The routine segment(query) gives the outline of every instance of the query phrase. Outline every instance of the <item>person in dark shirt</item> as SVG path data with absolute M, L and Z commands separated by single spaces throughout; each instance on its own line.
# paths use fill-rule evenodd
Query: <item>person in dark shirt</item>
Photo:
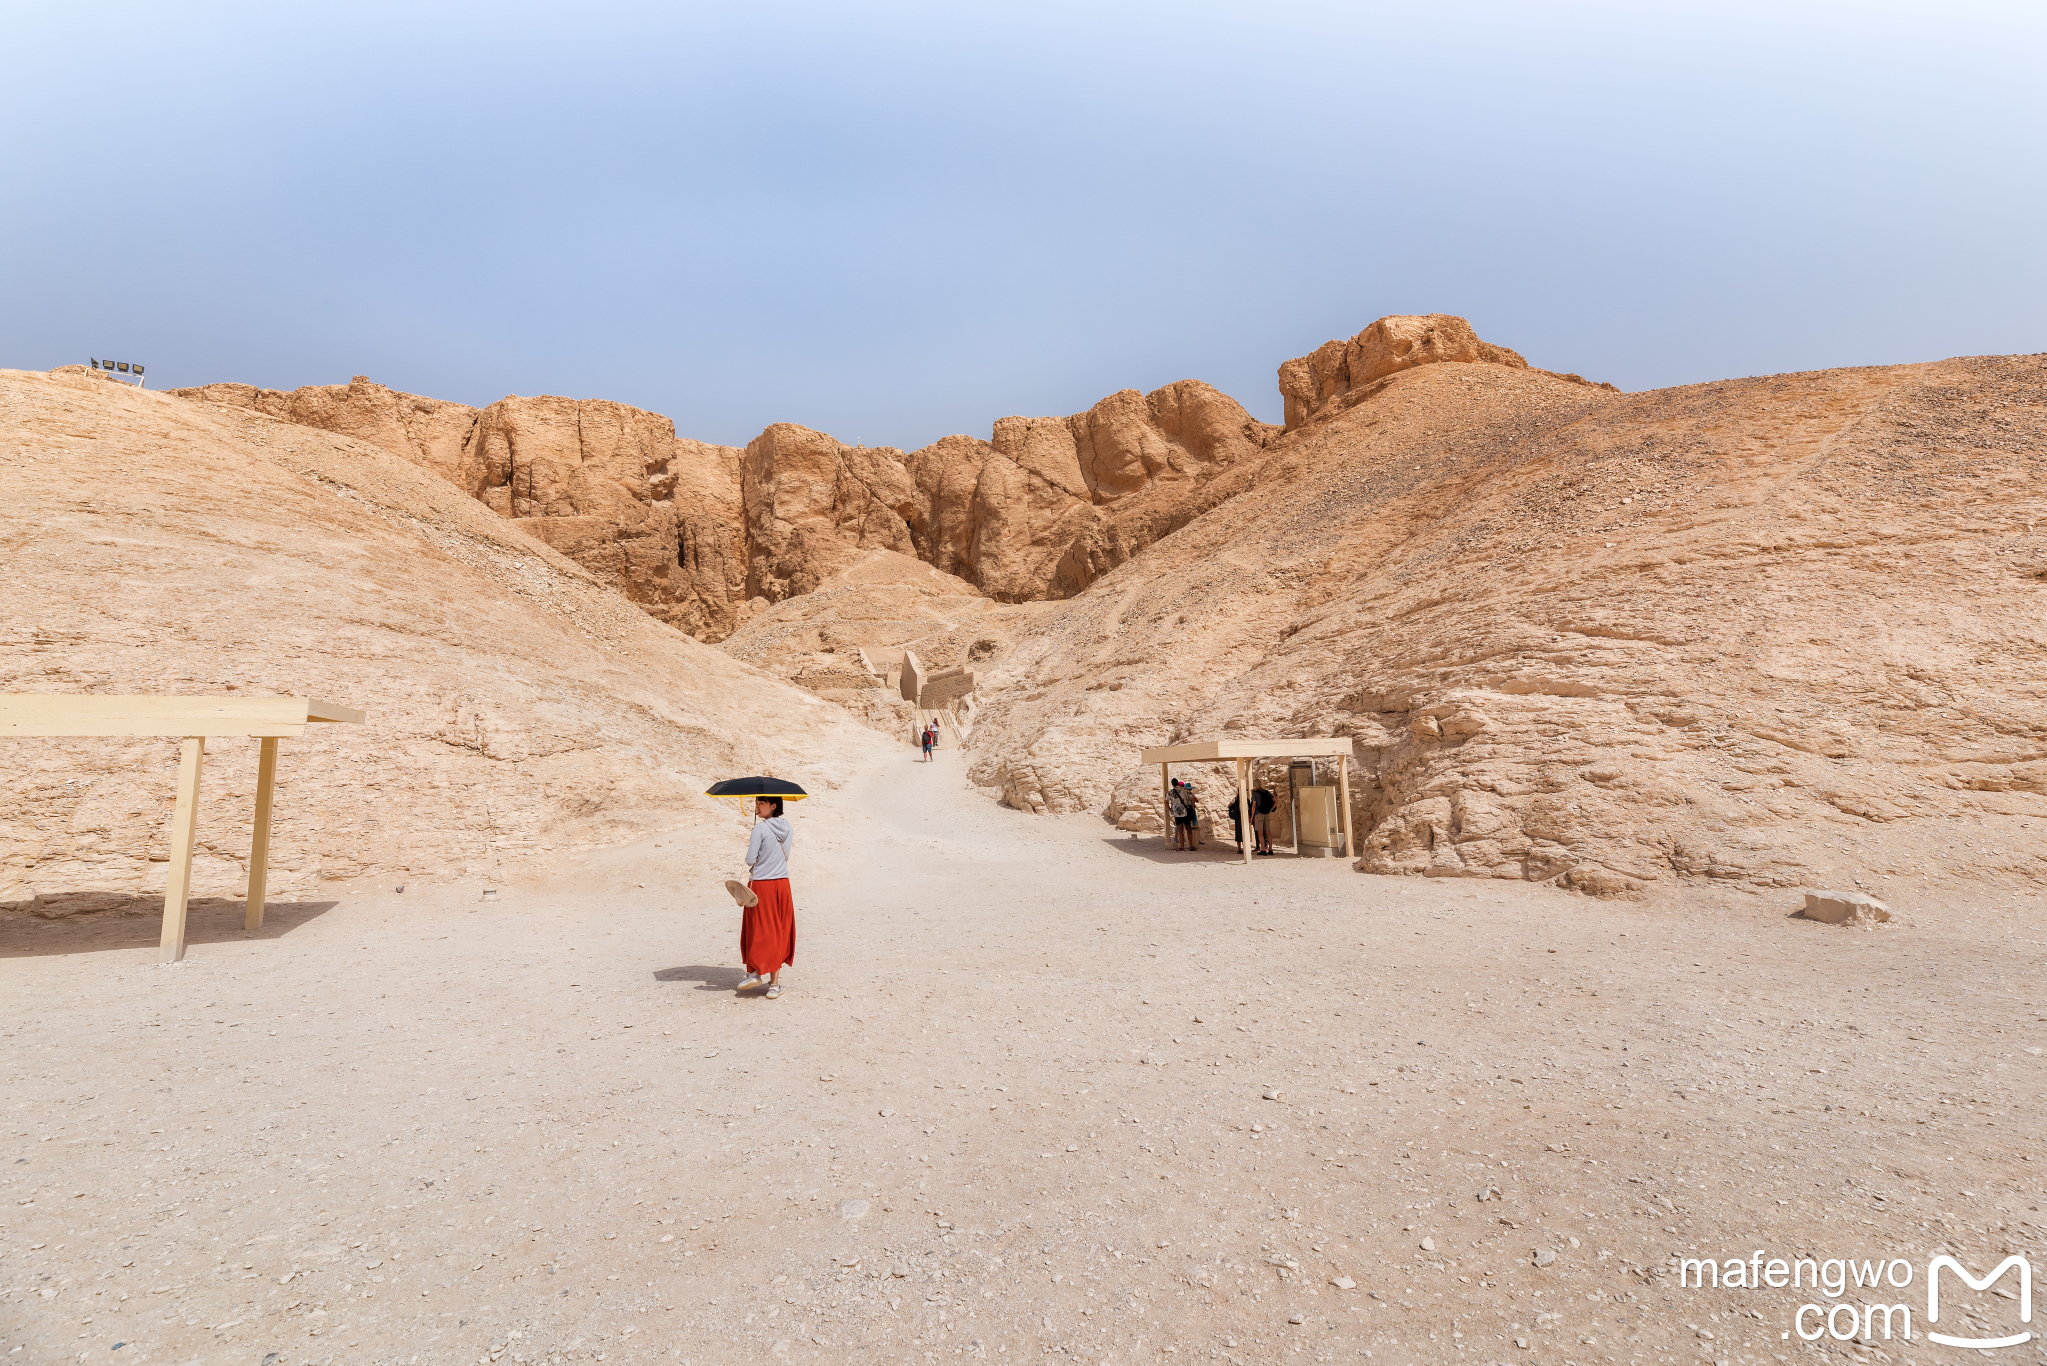
M 1271 841 L 1271 823 L 1276 804 L 1274 794 L 1266 787 L 1257 787 L 1252 792 L 1252 805 L 1254 816 L 1254 827 L 1257 843 L 1256 854 L 1269 856 L 1274 853 Z

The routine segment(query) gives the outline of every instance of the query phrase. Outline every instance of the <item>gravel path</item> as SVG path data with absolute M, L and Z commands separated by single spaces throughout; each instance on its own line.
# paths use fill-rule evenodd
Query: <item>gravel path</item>
M 1679 1289 L 1674 1257 L 1909 1258 L 1956 1250 L 1980 1275 L 2008 1248 L 2040 1254 L 2043 1089 L 2040 898 L 1946 907 L 1899 896 L 1899 922 L 1868 932 L 1788 920 L 1795 896 L 1606 904 L 1539 887 L 1364 877 L 1340 862 L 1177 854 L 1084 817 L 1022 816 L 966 789 L 956 753 L 928 766 L 900 759 L 797 810 L 798 960 L 781 1001 L 735 998 L 737 913 L 717 885 L 739 861 L 730 831 L 669 835 L 482 902 L 476 883 L 368 888 L 279 909 L 254 939 L 225 902 L 197 908 L 187 962 L 156 966 L 154 919 L 0 920 L 5 1136 L 0 1215 L 0 1362 L 357 1363 L 1023 1360 L 1770 1361 L 1790 1355 L 1800 1289 Z M 2010 1330 L 2011 1304 L 1948 1284 L 1941 1320 Z M 1884 1298 L 1909 1304 L 1922 1336 L 1923 1279 Z

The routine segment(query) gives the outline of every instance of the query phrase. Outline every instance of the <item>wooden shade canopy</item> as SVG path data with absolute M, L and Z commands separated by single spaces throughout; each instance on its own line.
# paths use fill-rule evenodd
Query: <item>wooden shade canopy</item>
M 1243 833 L 1244 862 L 1251 863 L 1255 840 L 1251 837 L 1252 821 L 1250 775 L 1253 760 L 1264 758 L 1304 758 L 1333 757 L 1337 759 L 1339 790 L 1338 798 L 1345 857 L 1353 857 L 1347 766 L 1353 745 L 1349 737 L 1298 739 L 1228 739 L 1143 749 L 1142 762 L 1159 764 L 1161 772 L 1162 804 L 1170 798 L 1169 764 L 1177 762 L 1200 762 L 1235 761 Z
M 261 740 L 245 922 L 249 931 L 262 926 L 278 739 L 301 737 L 310 723 L 363 723 L 364 711 L 303 697 L 25 694 L 0 694 L 0 737 L 175 737 L 182 740 L 161 938 L 161 961 L 176 962 L 183 958 L 205 739 L 219 737 L 252 737 Z

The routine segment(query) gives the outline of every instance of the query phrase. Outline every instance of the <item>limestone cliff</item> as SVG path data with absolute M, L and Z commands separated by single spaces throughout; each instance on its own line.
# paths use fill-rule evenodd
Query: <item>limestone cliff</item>
M 982 679 L 974 777 L 1026 810 L 1094 810 L 1132 830 L 1158 827 L 1158 775 L 1135 762 L 1140 746 L 1236 734 L 1350 736 L 1362 870 L 1549 881 L 1603 895 L 1698 879 L 1753 886 L 1850 885 L 1937 865 L 1991 885 L 2047 882 L 2047 700 L 2038 683 L 2047 655 L 2038 623 L 2047 604 L 2047 360 L 1998 357 L 1742 380 L 1624 396 L 1511 363 L 1439 363 L 1380 375 L 1360 402 L 1307 419 L 1250 465 L 1210 481 L 1187 523 L 1021 635 Z M 1214 810 L 1229 780 L 1206 780 Z

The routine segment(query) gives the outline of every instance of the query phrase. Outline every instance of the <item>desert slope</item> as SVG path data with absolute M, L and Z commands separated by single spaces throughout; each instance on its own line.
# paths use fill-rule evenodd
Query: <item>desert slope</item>
M 677 828 L 706 833 L 735 814 L 698 796 L 706 778 L 767 769 L 830 785 L 880 742 L 836 709 L 664 626 L 440 476 L 367 442 L 227 406 L 137 391 L 75 373 L 0 371 L 0 466 L 9 493 L 0 594 L 0 688 L 10 691 L 310 694 L 367 708 L 369 725 L 325 728 L 283 747 L 274 888 L 284 897 L 371 872 L 398 881 L 506 877 L 536 858 Z M 109 895 L 161 892 L 174 743 L 166 741 L 1 741 L 13 796 L 0 816 L 0 901 L 63 910 Z M 235 894 L 247 848 L 254 742 L 211 743 L 196 892 Z
M 983 682 L 975 781 L 1000 785 L 1018 807 L 1098 811 L 1132 829 L 1156 826 L 1157 773 L 1136 767 L 1137 746 L 1227 733 L 1352 735 L 1363 776 L 1354 796 L 1365 871 L 1544 880 L 1603 894 L 1696 878 L 1783 886 L 1931 873 L 1991 881 L 2047 877 L 2047 358 L 2031 356 L 1789 375 L 1626 395 L 1499 363 L 1436 363 L 1399 372 L 1276 441 L 1263 459 L 1219 478 L 1184 525 L 1108 575 L 1019 642 Z

